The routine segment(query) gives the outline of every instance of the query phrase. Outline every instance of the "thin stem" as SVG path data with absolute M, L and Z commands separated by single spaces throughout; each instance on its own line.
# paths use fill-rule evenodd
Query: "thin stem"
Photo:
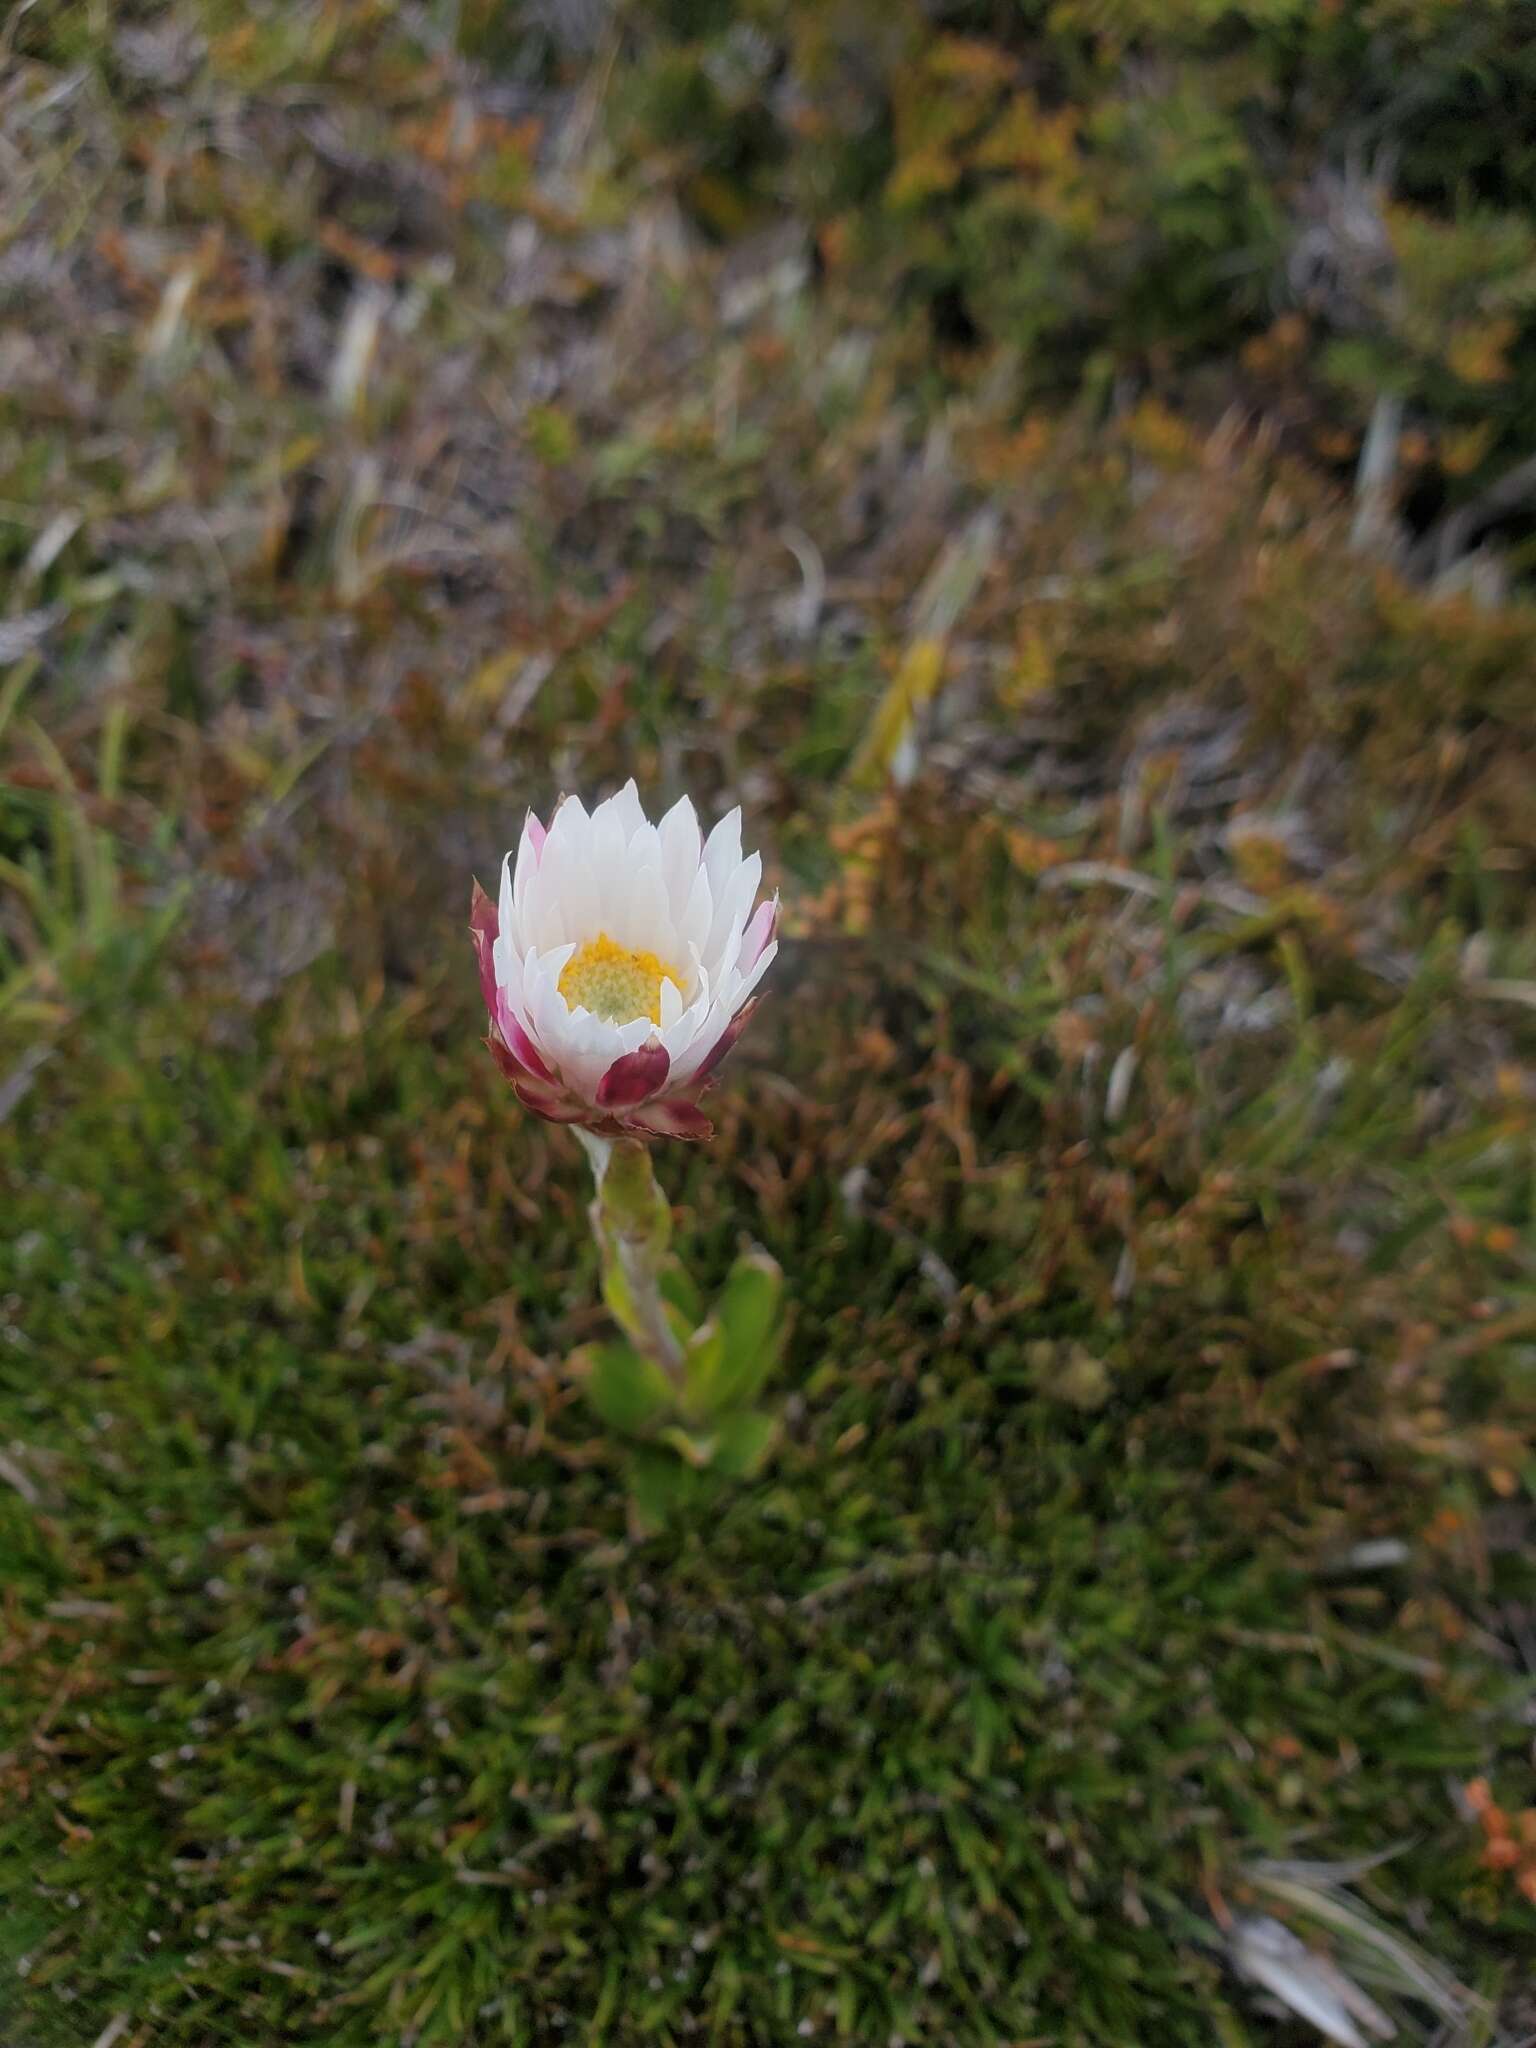
M 666 1316 L 654 1262 L 636 1242 L 621 1235 L 617 1247 L 640 1333 L 636 1338 L 639 1347 L 658 1364 L 674 1382 L 681 1384 L 683 1369 L 683 1350 Z
M 600 1195 L 606 1170 L 612 1154 L 613 1145 L 611 1141 L 578 1125 L 574 1126 L 575 1134 L 587 1155 L 592 1167 L 595 1187 Z
M 596 1195 L 589 1212 L 603 1263 L 603 1292 L 609 1307 L 637 1349 L 680 1385 L 684 1366 L 682 1347 L 668 1318 L 659 1284 L 671 1234 L 671 1212 L 656 1182 L 647 1146 L 631 1139 L 606 1140 L 578 1127 L 577 1131 L 593 1167 Z

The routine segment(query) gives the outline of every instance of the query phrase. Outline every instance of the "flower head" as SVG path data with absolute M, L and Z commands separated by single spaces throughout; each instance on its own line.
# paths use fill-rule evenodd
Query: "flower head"
M 470 919 L 491 1026 L 487 1044 L 524 1105 L 544 1117 L 610 1135 L 708 1137 L 712 1126 L 696 1105 L 698 1095 L 756 1007 L 753 991 L 776 955 L 777 897 L 756 904 L 762 859 L 741 854 L 739 809 L 733 810 L 704 839 L 691 802 L 685 796 L 655 825 L 648 822 L 633 781 L 589 813 L 574 796 L 562 800 L 547 830 L 530 812 L 515 856 L 504 859 L 498 902 L 475 886 Z

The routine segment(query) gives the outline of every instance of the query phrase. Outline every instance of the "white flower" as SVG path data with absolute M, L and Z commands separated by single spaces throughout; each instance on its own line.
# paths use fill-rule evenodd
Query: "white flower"
M 492 1027 L 489 1044 L 523 1102 L 541 1115 L 600 1131 L 702 1137 L 711 1129 L 694 1099 L 749 1018 L 755 988 L 776 955 L 777 897 L 757 904 L 762 858 L 741 853 L 739 808 L 731 811 L 704 840 L 691 800 L 682 797 L 656 826 L 648 822 L 633 781 L 589 813 L 574 796 L 562 800 L 547 831 L 530 812 L 516 854 L 505 859 L 496 905 L 476 885 L 471 920 Z

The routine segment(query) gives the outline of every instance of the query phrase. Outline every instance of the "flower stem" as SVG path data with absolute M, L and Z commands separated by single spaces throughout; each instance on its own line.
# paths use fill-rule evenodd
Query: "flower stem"
M 671 1235 L 671 1211 L 656 1181 L 648 1147 L 632 1139 L 607 1140 L 577 1126 L 577 1134 L 592 1164 L 596 1193 L 589 1213 L 600 1254 L 604 1300 L 636 1348 L 680 1387 L 683 1374 L 683 1350 L 667 1314 L 660 1283 Z

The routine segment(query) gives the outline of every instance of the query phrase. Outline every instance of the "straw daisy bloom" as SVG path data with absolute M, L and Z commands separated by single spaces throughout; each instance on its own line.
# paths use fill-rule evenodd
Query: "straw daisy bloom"
M 539 1115 L 607 1136 L 705 1138 L 712 1130 L 696 1099 L 756 1007 L 754 991 L 776 955 L 777 897 L 757 903 L 762 858 L 742 855 L 740 810 L 734 808 L 705 838 L 687 796 L 652 825 L 632 781 L 589 813 L 575 796 L 562 800 L 547 829 L 530 812 L 515 857 L 505 858 L 496 902 L 475 884 L 470 922 L 491 1026 L 487 1044 L 524 1105 Z

